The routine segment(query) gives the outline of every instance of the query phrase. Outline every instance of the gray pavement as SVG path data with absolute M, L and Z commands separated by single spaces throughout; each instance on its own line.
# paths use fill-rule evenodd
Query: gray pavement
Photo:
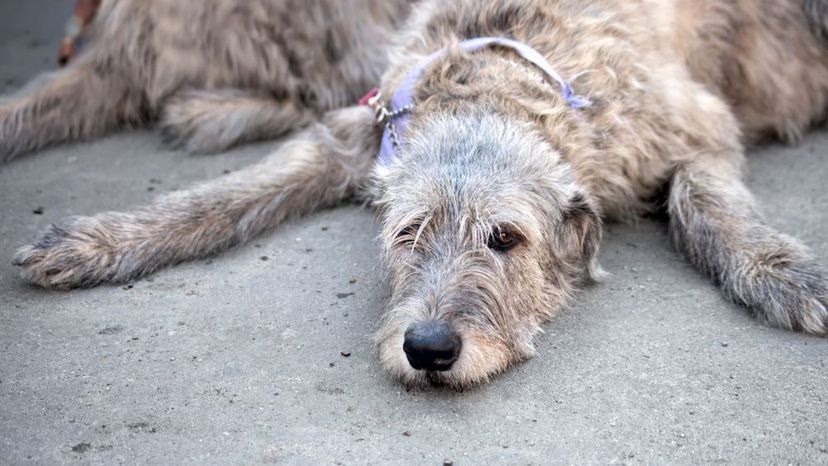
M 0 464 L 113 463 L 172 464 L 233 463 L 364 464 L 597 463 L 661 464 L 665 463 L 828 464 L 828 340 L 762 327 L 743 310 L 722 300 L 714 287 L 688 267 L 669 246 L 663 224 L 647 219 L 635 225 L 611 225 L 600 257 L 612 275 L 604 284 L 588 288 L 571 308 L 546 325 L 537 343 L 538 356 L 484 386 L 465 392 L 406 390 L 380 370 L 371 338 L 387 295 L 370 211 L 349 205 L 288 224 L 250 244 L 208 260 L 174 267 L 131 285 L 61 293 L 44 291 L 23 285 L 9 261 L 13 251 L 47 223 L 68 215 L 123 209 L 149 201 L 153 196 L 252 163 L 276 144 L 253 145 L 218 156 L 193 157 L 164 148 L 155 132 L 138 132 L 42 151 L 0 168 Z M 799 147 L 771 147 L 751 152 L 749 181 L 774 226 L 807 242 L 823 263 L 828 264 L 828 133 L 810 135 Z M 50 68 L 70 3 L 45 0 L 4 0 L 0 2 L 0 88 L 15 89 L 39 71 Z

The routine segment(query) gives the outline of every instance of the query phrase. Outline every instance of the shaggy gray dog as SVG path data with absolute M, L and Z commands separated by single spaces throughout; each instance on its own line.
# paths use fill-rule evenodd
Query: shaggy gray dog
M 70 288 L 133 280 L 171 264 L 208 255 L 247 240 L 286 219 L 359 196 L 373 201 L 381 224 L 383 251 L 391 272 L 392 299 L 377 336 L 382 365 L 407 384 L 441 383 L 459 388 L 478 383 L 533 354 L 533 337 L 580 285 L 602 275 L 596 257 L 601 235 L 601 217 L 626 218 L 655 209 L 664 191 L 674 243 L 698 269 L 710 276 L 728 297 L 771 325 L 823 335 L 828 327 L 828 290 L 824 276 L 799 242 L 766 226 L 741 178 L 744 145 L 770 136 L 794 139 L 825 115 L 828 93 L 825 4 L 821 1 L 781 2 L 774 0 L 591 0 L 467 0 L 445 1 L 325 0 L 104 0 L 94 24 L 92 46 L 66 69 L 36 83 L 0 106 L 0 158 L 5 159 L 55 143 L 93 137 L 114 129 L 158 121 L 170 141 L 194 152 L 209 152 L 303 128 L 278 151 L 259 164 L 157 200 L 133 211 L 67 219 L 51 226 L 14 258 L 25 280 L 49 288 Z M 347 107 L 379 80 L 381 91 L 364 106 Z M 397 97 L 410 91 L 410 105 L 396 106 Z M 483 37 L 497 42 L 474 48 L 468 45 Z

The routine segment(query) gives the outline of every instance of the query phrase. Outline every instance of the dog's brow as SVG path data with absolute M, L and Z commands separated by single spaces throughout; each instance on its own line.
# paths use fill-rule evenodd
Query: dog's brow
M 411 249 L 413 253 L 421 236 L 433 218 L 433 215 L 427 215 L 422 221 L 419 226 L 415 235 L 415 237 Z

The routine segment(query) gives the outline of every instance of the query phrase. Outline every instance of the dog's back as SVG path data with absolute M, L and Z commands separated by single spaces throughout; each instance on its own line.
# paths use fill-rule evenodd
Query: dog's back
M 740 122 L 746 141 L 755 142 L 768 136 L 797 141 L 807 128 L 821 118 L 828 104 L 828 53 L 825 24 L 828 18 L 825 0 L 782 1 L 772 0 L 680 0 L 674 4 L 677 9 L 673 47 L 681 54 L 694 78 L 725 98 Z
M 260 89 L 281 97 L 295 97 L 306 105 L 325 111 L 350 103 L 378 79 L 387 62 L 383 52 L 388 40 L 388 30 L 403 19 L 402 1 L 358 0 L 335 1 L 250 0 L 241 2 L 229 0 L 180 1 L 176 0 L 117 0 L 104 3 L 100 12 L 99 53 L 108 54 L 119 53 L 128 60 L 125 67 L 140 67 L 134 71 L 147 75 L 143 84 L 154 101 L 164 99 L 181 87 L 210 88 Z M 120 50 L 112 45 L 121 42 Z

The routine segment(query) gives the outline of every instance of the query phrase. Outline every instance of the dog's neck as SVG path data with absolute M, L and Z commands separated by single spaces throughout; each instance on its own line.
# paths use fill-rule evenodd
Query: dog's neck
M 384 125 L 384 129 L 377 161 L 385 166 L 392 161 L 403 142 L 404 135 L 411 118 L 410 114 L 416 104 L 415 89 L 428 68 L 436 61 L 450 52 L 453 47 L 445 47 L 423 58 L 405 74 L 387 104 L 383 99 L 383 95 L 378 92 L 366 97 L 364 103 L 372 107 L 376 113 L 378 122 Z M 574 110 L 589 106 L 590 100 L 575 93 L 569 81 L 561 77 L 550 62 L 536 50 L 525 43 L 502 37 L 481 37 L 460 42 L 453 48 L 466 53 L 472 53 L 484 49 L 496 47 L 506 49 L 516 54 L 525 65 L 541 72 L 544 80 L 550 85 L 556 86 L 567 105 Z

